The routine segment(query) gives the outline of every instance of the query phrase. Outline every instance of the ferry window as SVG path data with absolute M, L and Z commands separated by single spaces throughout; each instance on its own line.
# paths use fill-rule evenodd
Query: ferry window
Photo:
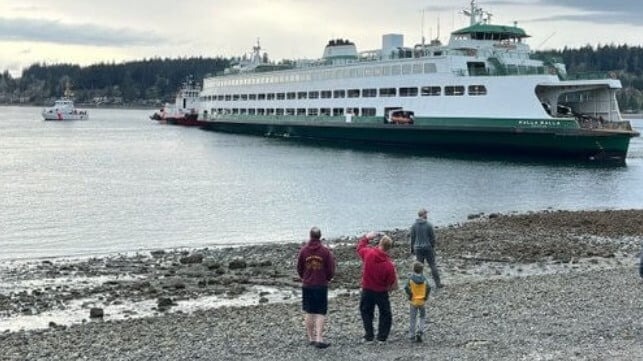
M 382 70 L 382 74 L 383 76 L 387 76 L 391 75 L 391 66 L 384 66 Z
M 335 90 L 333 93 L 333 97 L 336 98 L 344 98 L 346 96 L 345 92 L 346 94 L 345 90 Z
M 360 89 L 349 89 L 348 92 L 348 97 L 351 98 L 358 98 L 360 95 Z
M 344 109 L 342 108 L 333 108 L 333 116 L 342 116 L 344 113 Z
M 231 114 L 232 112 L 232 110 L 228 108 L 224 109 L 223 113 L 226 114 Z
M 375 116 L 376 114 L 376 109 L 374 108 L 362 108 L 361 110 L 362 116 Z
M 423 72 L 423 64 L 421 63 L 414 63 L 412 72 L 415 74 L 419 74 Z
M 377 95 L 377 89 L 370 88 L 368 89 L 363 89 L 362 92 L 362 96 L 365 97 L 376 97 Z
M 241 115 L 245 115 L 247 112 L 248 111 L 244 108 L 243 108 L 239 110 L 239 112 Z
M 266 98 L 268 100 L 274 100 L 275 98 L 275 94 L 273 93 L 267 93 Z
M 394 75 L 399 75 L 401 73 L 401 69 L 400 65 L 393 65 L 391 68 L 391 74 Z
M 248 115 L 255 115 L 255 109 L 248 109 Z
M 292 99 L 296 99 L 296 93 L 294 92 L 290 92 L 286 94 L 287 99 L 292 100 Z
M 399 95 L 402 97 L 406 97 L 417 96 L 418 94 L 418 88 L 416 87 L 405 87 L 403 88 L 399 88 Z
M 277 100 L 284 100 L 285 98 L 285 93 L 277 93 L 276 96 Z
M 238 94 L 234 94 L 233 96 L 233 100 L 236 101 L 238 101 L 240 99 L 240 95 Z
M 276 115 L 280 115 L 283 116 L 284 114 L 284 109 L 280 108 L 276 109 Z
M 402 67 L 402 74 L 411 74 L 412 70 L 412 65 L 410 64 L 403 64 Z
M 464 86 L 445 86 L 445 95 L 447 96 L 451 96 L 458 95 L 456 96 L 464 95 Z
M 257 111 L 257 115 L 264 115 L 265 113 L 265 109 L 261 108 L 258 108 Z
M 380 67 L 374 67 L 373 70 L 373 75 L 376 76 L 381 76 L 382 74 L 382 68 Z
M 309 98 L 311 99 L 315 99 L 319 98 L 319 91 L 312 91 L 310 92 L 309 93 Z
M 346 112 L 347 114 L 351 114 L 355 116 L 359 116 L 359 108 L 346 108 Z
M 289 109 L 286 109 L 286 115 L 295 115 L 295 109 L 291 108 L 287 108 Z
M 373 69 L 371 68 L 365 68 L 364 71 L 364 77 L 368 77 L 373 75 Z
M 298 92 L 297 94 L 297 98 L 300 99 L 306 99 L 308 95 L 308 93 L 306 92 Z
M 357 77 L 361 77 L 361 69 L 355 68 L 351 68 L 349 74 L 350 72 L 350 77 L 354 78 Z
M 437 72 L 436 66 L 435 63 L 424 63 L 424 73 L 433 73 Z
M 267 108 L 266 111 L 266 115 L 274 115 L 275 111 L 275 109 L 271 108 Z
M 321 91 L 321 98 L 328 99 L 326 98 L 331 98 L 331 94 L 332 94 L 330 90 L 324 90 L 326 91 Z
M 396 96 L 396 88 L 380 88 L 379 91 L 379 96 L 382 97 L 392 97 Z
M 247 94 L 241 94 L 240 97 L 241 100 L 243 101 L 247 100 L 248 96 Z
M 482 95 L 486 95 L 487 93 L 486 87 L 483 85 L 471 85 L 469 86 L 468 87 L 468 94 L 473 96 Z
M 232 109 L 232 114 L 235 115 L 239 113 L 239 109 L 235 108 Z
M 232 97 L 230 96 L 232 95 L 225 95 L 225 99 L 226 101 L 230 101 Z
M 438 86 L 423 86 L 425 87 L 421 87 L 421 95 L 424 96 L 440 96 L 441 94 L 441 88 Z
M 261 93 L 259 94 L 258 95 L 258 100 L 265 100 L 266 98 L 266 94 L 262 93 Z
M 331 111 L 330 108 L 320 108 L 320 115 L 323 116 L 329 116 L 331 115 Z
M 249 100 L 256 100 L 257 95 L 255 94 L 249 94 L 248 97 Z
M 224 99 L 224 95 L 217 95 L 217 100 L 219 101 L 223 101 Z
M 440 51 L 436 51 L 435 53 L 434 51 L 434 56 L 442 56 L 442 52 Z
M 318 110 L 315 108 L 309 108 L 308 111 L 308 115 L 313 116 L 317 116 L 318 114 Z
M 304 108 L 298 108 L 296 114 L 299 116 L 305 116 L 306 114 L 306 109 Z

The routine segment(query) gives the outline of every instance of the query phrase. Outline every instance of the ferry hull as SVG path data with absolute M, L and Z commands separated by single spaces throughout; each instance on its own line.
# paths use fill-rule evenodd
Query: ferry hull
M 334 142 L 402 147 L 425 150 L 507 154 L 518 154 L 552 158 L 571 158 L 589 161 L 601 161 L 624 163 L 632 133 L 606 130 L 487 127 L 477 127 L 457 128 L 442 126 L 427 126 L 384 124 L 378 125 L 371 124 L 331 123 L 282 123 L 248 122 L 218 120 L 205 122 L 204 129 L 225 132 L 297 139 L 310 139 Z

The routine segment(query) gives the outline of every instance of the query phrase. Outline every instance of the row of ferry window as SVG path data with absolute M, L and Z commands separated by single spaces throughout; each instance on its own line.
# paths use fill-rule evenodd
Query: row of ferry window
M 310 116 L 342 116 L 349 114 L 356 116 L 376 116 L 376 108 L 350 108 L 285 108 L 287 109 L 279 108 L 240 108 L 231 108 L 233 109 L 225 108 L 211 109 L 212 113 L 222 114 L 245 115 L 276 115 L 281 116 L 285 115 Z
M 442 88 L 438 86 L 425 86 L 423 87 L 379 88 L 337 90 L 331 91 L 331 90 L 303 92 L 271 93 L 214 95 L 201 97 L 201 101 L 235 101 L 258 100 L 283 100 L 306 99 L 322 99 L 339 98 L 378 97 L 393 97 L 398 96 L 402 97 L 429 96 L 438 96 L 442 95 Z M 465 86 L 444 86 L 444 95 L 449 96 L 457 96 L 465 94 Z M 473 96 L 486 95 L 488 91 L 484 85 L 469 85 L 466 90 L 468 94 Z
M 426 63 L 417 62 L 412 63 L 363 67 L 355 67 L 339 69 L 332 69 L 320 71 L 312 71 L 297 73 L 267 74 L 268 75 L 223 79 L 213 79 L 214 86 L 223 86 L 246 85 L 275 83 L 296 82 L 304 82 L 324 80 L 340 79 L 364 77 L 406 75 L 428 73 L 435 73 L 437 68 L 435 63 Z

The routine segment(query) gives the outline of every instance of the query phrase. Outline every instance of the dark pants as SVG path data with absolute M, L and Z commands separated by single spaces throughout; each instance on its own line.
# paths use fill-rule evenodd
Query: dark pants
M 639 273 L 642 278 L 643 276 L 643 250 L 642 248 L 641 252 L 639 268 Z
M 426 260 L 431 270 L 431 274 L 434 281 L 435 281 L 436 287 L 440 287 L 441 283 L 439 274 L 435 260 L 435 254 L 433 248 L 426 249 L 415 249 L 416 258 L 418 262 L 422 263 Z
M 379 316 L 377 340 L 385 342 L 388 337 L 392 323 L 392 315 L 388 292 L 377 292 L 366 290 L 362 290 L 360 304 L 360 311 L 365 332 L 365 340 L 370 341 L 374 339 L 374 332 L 373 323 L 375 306 L 378 306 Z

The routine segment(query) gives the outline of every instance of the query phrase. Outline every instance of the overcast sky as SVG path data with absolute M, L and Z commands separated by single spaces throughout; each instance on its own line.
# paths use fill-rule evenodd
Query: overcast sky
M 117 62 L 154 57 L 217 56 L 239 56 L 251 49 L 258 37 L 271 59 L 319 58 L 327 41 L 332 38 L 346 38 L 355 42 L 359 51 L 380 48 L 382 34 L 399 33 L 404 35 L 406 46 L 420 42 L 422 30 L 427 38 L 439 36 L 446 43 L 450 31 L 469 25 L 460 11 L 468 5 L 468 0 L 179 0 L 0 0 L 0 70 L 8 69 L 15 76 L 19 76 L 21 69 L 35 62 L 87 64 L 102 62 Z M 493 14 L 492 23 L 510 25 L 515 21 L 532 36 L 528 41 L 534 50 L 612 43 L 634 45 L 643 45 L 643 0 L 481 0 L 479 5 Z

